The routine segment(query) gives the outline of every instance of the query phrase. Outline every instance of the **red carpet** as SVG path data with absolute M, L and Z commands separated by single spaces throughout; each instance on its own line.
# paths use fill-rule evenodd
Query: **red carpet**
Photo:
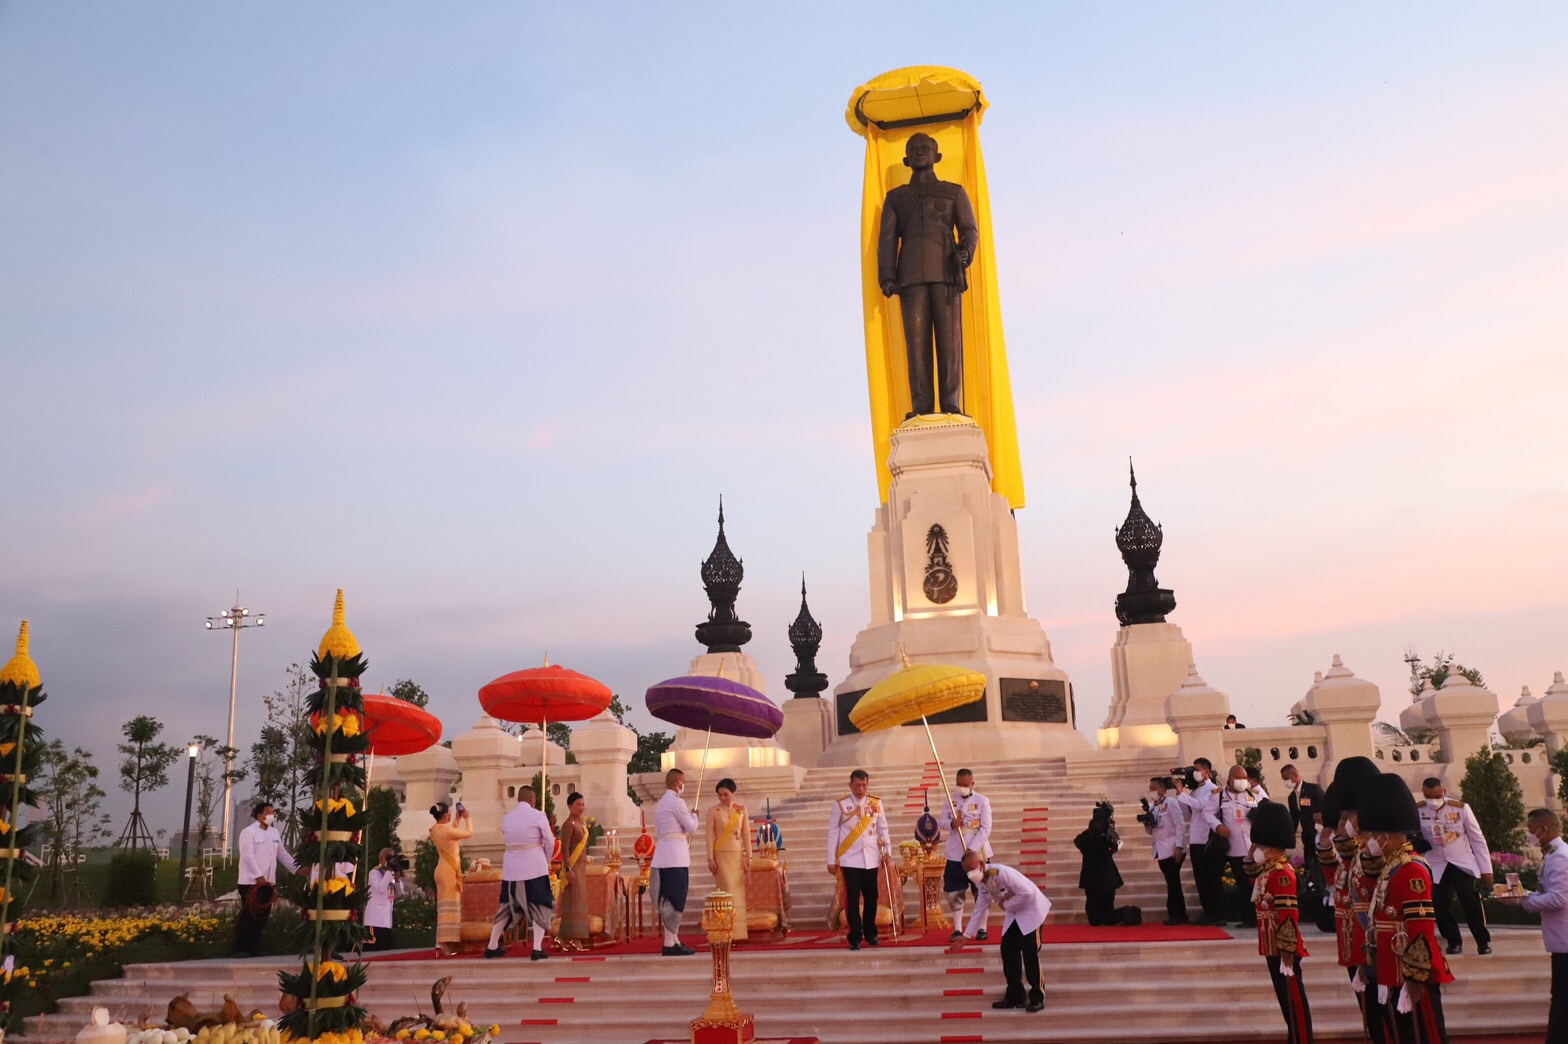
M 1077 925 L 1046 926 L 1043 932 L 1043 944 L 1143 942 L 1185 942 L 1219 940 L 1231 937 L 1224 929 L 1216 927 L 1145 925 L 1137 927 L 1093 927 Z M 781 943 L 743 942 L 735 945 L 733 953 L 811 949 L 841 949 L 847 946 L 843 933 L 797 931 Z M 636 939 L 624 944 L 598 947 L 588 954 L 565 954 L 549 949 L 551 960 L 595 960 L 624 955 L 657 955 L 662 949 L 661 939 L 655 936 Z M 943 930 L 909 934 L 895 942 L 884 939 L 881 948 L 885 950 L 914 947 L 947 947 L 950 932 Z M 433 959 L 433 951 L 422 950 L 365 957 L 368 962 L 421 960 Z M 528 959 L 528 947 L 514 943 L 507 951 L 507 960 Z M 682 941 L 703 953 L 708 949 L 702 936 L 696 932 Z M 993 931 L 987 943 L 970 942 L 968 948 L 997 945 L 1001 932 Z M 449 960 L 483 959 L 478 952 L 454 957 Z

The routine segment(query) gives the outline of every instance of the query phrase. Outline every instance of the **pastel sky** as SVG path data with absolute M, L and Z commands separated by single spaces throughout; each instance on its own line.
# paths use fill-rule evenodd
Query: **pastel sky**
M 1111 535 L 1127 511 L 1126 458 L 1136 458 L 1143 501 L 1168 535 L 1160 571 L 1203 673 L 1249 724 L 1277 723 L 1335 653 L 1382 688 L 1389 718 L 1405 703 L 1405 650 L 1457 652 L 1508 703 L 1568 664 L 1568 7 L 1544 4 L 1118 5 L 885 5 L 379 4 L 0 4 L 0 438 L 7 505 L 0 531 L 0 626 L 28 618 L 51 700 L 38 719 L 49 734 L 94 751 L 110 777 L 119 724 L 139 712 L 161 717 L 172 740 L 225 728 L 230 644 L 200 626 L 235 594 L 270 621 L 241 642 L 239 738 L 247 745 L 261 722 L 260 698 L 315 647 L 341 586 L 376 685 L 417 678 L 452 735 L 475 721 L 479 685 L 550 655 L 631 697 L 686 668 L 706 605 L 698 577 L 720 494 L 747 573 L 739 604 L 772 695 L 782 697 L 801 571 L 827 634 L 819 661 L 836 683 L 868 614 L 865 539 L 876 505 L 860 316 L 857 241 L 862 145 L 841 116 L 854 86 L 894 66 L 938 62 L 974 73 L 993 102 L 982 129 L 1029 506 L 1018 514 L 1029 609 L 1046 625 L 1091 734 L 1108 706 L 1114 597 L 1126 581 Z M 175 826 L 179 784 L 154 798 L 154 826 Z

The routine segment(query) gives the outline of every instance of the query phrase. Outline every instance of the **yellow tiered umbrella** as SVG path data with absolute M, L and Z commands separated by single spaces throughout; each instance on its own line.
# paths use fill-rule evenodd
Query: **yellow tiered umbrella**
M 934 758 L 940 767 L 941 762 L 928 721 L 929 716 L 978 701 L 984 697 L 988 679 L 982 673 L 956 666 L 936 664 L 911 665 L 901 649 L 904 668 L 877 682 L 852 708 L 849 715 L 851 722 L 863 732 L 877 731 L 910 723 L 918 719 L 924 726 Z M 963 831 L 944 771 L 940 777 L 962 839 Z

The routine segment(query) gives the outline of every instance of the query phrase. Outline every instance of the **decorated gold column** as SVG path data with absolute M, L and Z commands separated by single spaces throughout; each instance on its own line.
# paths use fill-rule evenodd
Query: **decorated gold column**
M 702 915 L 702 927 L 707 935 L 713 958 L 713 981 L 712 994 L 705 1013 L 691 1022 L 691 1044 L 734 1044 L 752 1041 L 755 1036 L 753 1015 L 737 1010 L 731 990 L 729 959 L 735 917 L 733 897 L 724 891 L 715 891 L 706 898 Z
M 5 861 L 0 883 L 0 957 L 17 964 L 12 926 L 21 913 L 16 894 L 21 884 L 31 879 L 32 869 L 21 858 L 24 850 L 36 841 L 41 825 L 18 826 L 23 806 L 37 807 L 37 799 L 28 781 L 38 772 L 42 753 L 42 732 L 32 721 L 34 708 L 45 700 L 39 670 L 29 654 L 28 624 L 24 619 L 20 626 L 13 657 L 0 670 L 0 856 Z M 8 965 L 0 975 L 0 1036 L 10 1029 L 11 996 L 23 988 L 23 976 Z

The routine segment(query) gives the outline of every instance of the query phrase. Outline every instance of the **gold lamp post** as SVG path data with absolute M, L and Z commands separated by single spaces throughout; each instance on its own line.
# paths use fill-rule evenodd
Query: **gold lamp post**
M 707 897 L 703 909 L 701 925 L 707 935 L 713 958 L 713 984 L 711 997 L 703 1015 L 691 1021 L 691 1044 L 739 1044 L 755 1040 L 754 1016 L 737 1010 L 731 988 L 729 962 L 735 915 L 733 897 L 725 891 L 715 891 Z

